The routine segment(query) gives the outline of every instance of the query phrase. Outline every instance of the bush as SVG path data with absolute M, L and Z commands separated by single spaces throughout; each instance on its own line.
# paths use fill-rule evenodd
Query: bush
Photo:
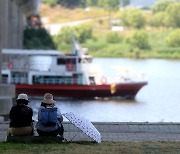
M 143 30 L 139 31 L 136 32 L 136 33 L 131 36 L 128 37 L 126 41 L 134 48 L 136 48 L 140 49 L 145 50 L 150 48 L 148 37 L 148 33 Z
M 107 35 L 106 40 L 108 43 L 118 43 L 122 42 L 123 38 L 122 36 L 117 34 L 118 33 L 111 33 Z
M 152 11 L 153 13 L 164 12 L 169 5 L 175 2 L 172 0 L 160 0 L 159 2 L 158 0 L 152 8 Z
M 42 0 L 43 3 L 49 5 L 50 7 L 54 7 L 57 3 L 57 0 Z
M 169 26 L 174 27 L 179 27 L 180 29 L 180 3 L 179 2 L 175 2 L 177 3 L 174 3 L 168 6 L 166 10 L 166 12 L 168 15 L 168 20 Z
M 170 33 L 168 37 L 166 39 L 167 45 L 171 47 L 180 47 L 180 29 L 178 29 Z
M 42 28 L 38 29 L 28 29 L 24 30 L 24 34 L 23 39 L 24 37 L 23 43 L 23 47 L 26 49 L 55 49 L 56 47 L 52 40 L 51 36 L 49 35 L 45 29 L 41 29 Z
M 161 27 L 162 25 L 162 27 L 167 26 L 167 22 L 168 23 L 167 21 L 168 17 L 167 19 L 168 14 L 165 12 L 159 12 L 155 14 L 154 14 L 150 20 L 149 23 L 151 26 L 157 27 Z
M 79 43 L 83 43 L 88 39 L 92 37 L 92 26 L 90 25 L 85 24 L 83 25 L 72 27 L 63 27 L 58 35 L 54 36 L 53 38 L 57 46 L 59 46 L 59 50 L 61 47 L 60 47 L 63 43 L 63 46 L 70 46 L 70 44 L 72 44 L 71 36 L 74 36 L 77 40 Z
M 146 20 L 145 22 L 145 18 L 141 11 L 142 10 L 136 9 L 127 9 L 125 10 L 124 10 L 120 18 L 121 18 L 122 21 L 124 25 L 129 27 L 140 28 L 144 27 Z

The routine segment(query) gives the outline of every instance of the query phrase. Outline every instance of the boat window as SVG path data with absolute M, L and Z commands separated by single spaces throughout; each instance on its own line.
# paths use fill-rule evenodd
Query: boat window
M 66 64 L 76 64 L 76 59 L 74 58 L 70 58 L 66 59 Z
M 12 72 L 11 76 L 12 78 L 12 83 L 18 83 L 23 84 L 28 82 L 28 77 L 27 72 Z
M 3 74 L 2 77 L 2 83 L 8 83 L 8 75 L 7 74 Z
M 89 77 L 90 84 L 93 85 L 95 84 L 95 80 L 94 77 Z
M 64 65 L 65 63 L 65 59 L 59 58 L 57 60 L 57 65 Z
M 74 78 L 70 77 L 65 76 L 67 77 L 59 76 L 43 76 L 39 75 L 41 76 L 35 76 L 34 74 L 33 79 L 33 83 L 36 84 L 62 84 L 60 85 L 67 84 L 76 84 L 77 82 L 77 77 L 72 77 Z
M 91 63 L 92 62 L 92 58 L 83 58 L 82 61 L 82 63 Z
M 87 60 L 90 64 L 92 62 L 92 58 L 87 58 Z

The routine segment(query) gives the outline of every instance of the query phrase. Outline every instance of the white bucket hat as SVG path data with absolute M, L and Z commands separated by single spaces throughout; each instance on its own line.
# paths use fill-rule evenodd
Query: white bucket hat
M 27 94 L 21 93 L 20 95 L 19 93 L 17 100 L 25 100 L 29 102 Z
M 53 100 L 53 95 L 49 93 L 46 93 L 44 96 L 44 98 L 42 102 L 48 104 L 52 104 L 56 102 L 56 101 Z

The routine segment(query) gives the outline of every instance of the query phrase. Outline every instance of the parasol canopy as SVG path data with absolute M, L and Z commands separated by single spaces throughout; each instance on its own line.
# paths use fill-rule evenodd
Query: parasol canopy
M 101 135 L 97 129 L 95 127 L 89 120 L 79 116 L 71 112 L 69 113 L 67 113 L 61 114 L 65 117 L 73 124 L 88 136 L 94 140 L 99 143 L 101 143 Z

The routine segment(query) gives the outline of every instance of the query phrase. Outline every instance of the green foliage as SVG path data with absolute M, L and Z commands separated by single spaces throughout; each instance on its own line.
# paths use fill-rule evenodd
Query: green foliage
M 80 7 L 78 6 L 84 7 L 85 5 L 85 0 L 58 0 L 58 3 L 65 7 L 71 8 L 74 7 Z
M 159 12 L 155 14 L 154 14 L 152 18 L 150 19 L 149 24 L 150 25 L 156 27 L 162 27 L 160 26 L 165 27 L 168 25 L 168 17 L 167 19 L 168 15 L 166 12 Z
M 125 9 L 122 14 L 120 18 L 121 18 L 122 22 L 125 26 L 137 28 L 141 28 L 144 27 L 146 20 L 145 22 L 145 18 L 140 9 Z
M 180 3 L 176 2 L 178 3 L 174 3 L 168 6 L 166 10 L 166 11 L 168 15 L 168 22 L 170 26 L 176 27 L 180 27 Z
M 134 34 L 133 35 L 128 37 L 126 41 L 134 48 L 143 49 L 141 50 L 146 50 L 150 48 L 148 37 L 148 33 L 146 31 L 142 30 L 141 30 L 139 31 L 138 31 Z
M 161 0 L 159 1 L 152 7 L 152 11 L 153 13 L 164 12 L 169 5 L 175 2 L 172 0 Z
M 106 38 L 107 42 L 110 43 L 118 43 L 122 42 L 123 38 L 122 36 L 118 34 L 113 32 L 113 33 L 108 34 Z
M 131 0 L 119 0 L 121 7 L 125 7 L 125 6 L 129 5 Z
M 69 46 L 72 42 L 72 41 L 70 37 L 71 35 L 75 37 L 78 41 L 79 43 L 83 43 L 84 42 L 88 39 L 92 37 L 92 26 L 88 24 L 86 24 L 82 25 L 73 27 L 63 27 L 58 35 L 54 36 L 54 40 L 58 47 L 58 49 L 65 49 L 61 46 L 65 47 Z
M 26 29 L 25 31 L 24 29 L 24 34 L 23 47 L 26 49 L 54 49 L 56 48 L 53 42 L 51 37 L 47 32 L 45 29 Z
M 166 41 L 168 45 L 168 46 L 173 47 L 180 47 L 180 29 L 176 29 L 178 30 L 175 30 L 169 34 L 169 35 L 166 39 Z
M 109 11 L 114 11 L 118 9 L 119 7 L 119 0 L 104 0 L 103 2 L 102 0 L 104 8 L 108 10 Z
M 49 5 L 51 7 L 55 6 L 57 4 L 57 0 L 42 0 L 43 3 Z

